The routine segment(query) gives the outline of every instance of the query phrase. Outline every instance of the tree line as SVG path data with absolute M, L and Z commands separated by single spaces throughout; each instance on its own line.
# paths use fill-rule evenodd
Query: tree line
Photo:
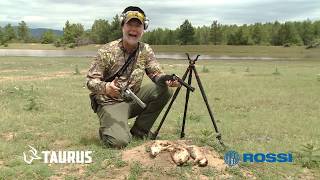
M 319 42 L 320 36 L 320 21 L 312 21 L 310 20 L 281 23 L 277 21 L 274 22 L 237 25 L 224 25 L 214 20 L 210 26 L 194 27 L 189 20 L 185 20 L 179 27 L 173 30 L 166 28 L 159 28 L 145 32 L 142 41 L 154 45 L 204 45 L 208 44 L 219 45 L 273 45 L 278 46 L 282 45 L 286 46 L 295 45 L 309 45 L 315 42 Z M 67 21 L 64 26 L 62 36 L 57 36 L 51 31 L 46 31 L 38 40 L 31 36 L 26 22 L 22 21 L 15 28 L 10 24 L 0 28 L 0 41 L 1 45 L 7 45 L 8 42 L 40 42 L 46 44 L 53 43 L 57 46 L 65 46 L 72 47 L 89 44 L 103 44 L 122 37 L 120 22 L 117 14 L 110 23 L 108 20 L 101 19 L 95 20 L 91 29 L 85 30 L 83 25 L 79 23 L 71 23 Z
M 16 27 L 15 29 L 10 23 L 3 27 L 3 29 L 0 25 L 0 45 L 7 45 L 8 42 L 16 40 L 17 41 L 26 42 L 31 39 L 30 38 L 29 34 L 29 30 L 26 23 L 23 21 L 21 21 L 18 25 L 17 29 Z
M 277 21 L 270 23 L 257 23 L 248 25 L 244 24 L 240 26 L 236 25 L 224 25 L 215 20 L 214 20 L 210 26 L 193 27 L 190 21 L 186 20 L 180 25 L 180 27 L 174 30 L 158 28 L 144 34 L 144 41 L 151 44 L 162 45 L 172 45 L 176 44 L 185 45 L 189 44 L 202 45 L 210 44 L 217 45 L 271 45 L 278 46 L 282 45 L 286 46 L 295 45 L 309 45 L 320 39 L 320 21 L 313 21 L 307 20 L 299 22 L 287 22 L 281 23 Z

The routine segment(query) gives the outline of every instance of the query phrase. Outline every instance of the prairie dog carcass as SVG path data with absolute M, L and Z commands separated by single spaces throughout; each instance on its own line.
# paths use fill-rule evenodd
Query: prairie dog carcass
M 152 157 L 156 157 L 160 152 L 165 150 L 172 146 L 172 143 L 168 141 L 162 140 L 157 140 L 151 145 L 150 149 Z
M 192 145 L 193 146 L 188 146 L 187 149 L 190 154 L 190 156 L 195 160 L 193 161 L 199 165 L 199 166 L 203 166 L 202 167 L 207 165 L 208 163 L 208 161 L 204 154 L 199 147 Z
M 189 160 L 190 156 L 189 152 L 185 148 L 177 146 L 177 148 L 176 146 L 171 154 L 171 157 L 175 164 L 179 165 L 178 166 L 182 165 Z

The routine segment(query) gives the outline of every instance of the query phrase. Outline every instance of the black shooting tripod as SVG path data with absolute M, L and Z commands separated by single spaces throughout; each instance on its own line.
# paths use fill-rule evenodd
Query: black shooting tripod
M 207 98 L 198 74 L 195 65 L 195 63 L 198 59 L 199 55 L 193 60 L 191 60 L 189 55 L 190 54 L 186 53 L 187 56 L 189 61 L 189 65 L 186 71 L 181 79 L 184 81 L 186 78 L 187 74 L 189 74 L 188 79 L 188 85 L 191 86 L 192 74 L 192 72 L 194 72 L 200 91 L 209 113 L 212 122 L 217 135 L 216 137 L 221 145 L 224 146 L 224 144 L 221 138 L 221 134 L 218 129 L 208 102 Z M 152 139 L 156 139 L 157 136 L 169 111 L 170 111 L 171 107 L 177 96 L 182 86 L 181 86 L 177 88 L 165 113 L 157 129 L 153 134 L 153 135 Z M 185 135 L 184 131 L 185 127 L 185 123 L 188 105 L 190 91 L 191 90 L 187 88 L 186 95 L 186 99 L 184 111 L 183 121 L 182 128 L 180 136 L 182 139 Z

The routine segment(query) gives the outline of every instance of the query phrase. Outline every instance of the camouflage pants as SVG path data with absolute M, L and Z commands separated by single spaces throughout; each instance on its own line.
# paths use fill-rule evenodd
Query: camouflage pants
M 119 148 L 124 147 L 131 141 L 132 135 L 141 138 L 147 136 L 152 126 L 166 104 L 170 99 L 172 95 L 173 90 L 167 87 L 158 86 L 153 83 L 151 83 L 141 87 L 140 91 L 136 94 L 147 106 L 144 110 L 136 103 L 132 102 L 128 103 L 126 102 L 118 103 L 111 105 L 105 105 L 98 108 L 97 114 L 99 118 L 100 122 L 99 134 L 102 141 L 106 146 L 111 147 L 115 147 Z M 132 118 L 137 117 L 133 126 L 130 131 L 128 124 L 128 119 Z

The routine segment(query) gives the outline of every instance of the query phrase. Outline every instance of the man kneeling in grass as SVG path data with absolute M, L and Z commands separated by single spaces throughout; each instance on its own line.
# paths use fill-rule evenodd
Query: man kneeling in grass
M 181 85 L 176 81 L 168 81 L 161 83 L 158 79 L 164 74 L 156 60 L 154 52 L 148 44 L 139 41 L 147 28 L 149 21 L 144 12 L 138 7 L 129 6 L 122 12 L 121 16 L 122 38 L 108 43 L 99 49 L 89 69 L 87 76 L 87 86 L 91 93 L 91 99 L 95 105 L 93 109 L 98 115 L 100 122 L 99 134 L 102 141 L 106 146 L 119 148 L 124 147 L 129 143 L 132 137 L 143 138 L 148 136 L 152 126 L 162 110 L 172 95 L 172 90 L 168 87 L 176 87 Z M 140 107 L 137 103 L 124 96 L 122 92 L 123 88 L 128 88 L 133 92 L 146 104 L 145 108 Z M 141 87 L 142 80 L 145 73 L 154 82 Z M 133 126 L 129 131 L 128 118 L 137 117 Z

